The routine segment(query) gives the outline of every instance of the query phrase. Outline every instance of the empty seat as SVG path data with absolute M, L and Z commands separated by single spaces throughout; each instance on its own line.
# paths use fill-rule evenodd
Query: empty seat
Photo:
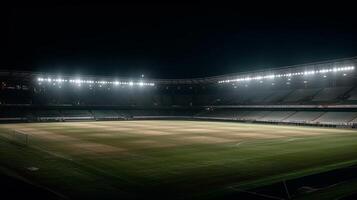
M 291 93 L 283 99 L 283 102 L 297 102 L 305 100 L 310 98 L 314 96 L 320 89 L 297 89 Z
M 279 122 L 288 117 L 294 113 L 296 112 L 294 111 L 273 111 L 271 112 L 265 116 L 259 119 L 259 121 L 272 121 Z
M 316 94 L 312 100 L 313 101 L 330 101 L 334 100 L 345 93 L 351 88 L 348 87 L 336 87 L 332 88 L 325 88 L 322 90 L 317 94 Z
M 236 117 L 236 112 L 234 110 L 228 109 L 216 109 L 214 110 L 206 111 L 198 114 L 197 116 L 203 117 L 216 118 L 221 118 L 232 119 Z
M 353 100 L 353 101 L 357 100 L 357 88 L 353 89 L 353 90 L 349 92 L 349 96 L 348 100 Z
M 261 103 L 267 98 L 273 94 L 273 92 L 269 91 L 258 91 L 260 92 L 254 91 L 250 91 L 249 95 L 246 96 L 246 99 L 247 103 Z
M 351 121 L 357 117 L 357 112 L 327 112 L 315 120 L 313 121 L 315 122 L 325 124 L 342 124 L 347 123 Z
M 258 120 L 269 114 L 272 111 L 248 111 L 243 115 L 238 117 L 239 119 L 244 120 Z
M 291 90 L 282 90 L 280 91 L 275 91 L 270 95 L 264 99 L 264 102 L 267 103 L 275 103 L 280 101 L 290 93 L 291 93 Z
M 287 118 L 282 121 L 284 122 L 301 123 L 308 123 L 313 121 L 319 117 L 326 112 L 309 111 L 300 111 L 298 112 L 297 112 Z

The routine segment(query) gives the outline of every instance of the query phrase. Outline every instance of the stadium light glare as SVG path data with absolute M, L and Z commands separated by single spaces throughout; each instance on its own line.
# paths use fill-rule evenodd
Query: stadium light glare
M 315 71 L 306 71 L 305 70 L 304 75 L 311 75 L 315 74 Z
M 233 79 L 221 80 L 217 82 L 220 83 L 225 83 L 238 82 L 256 80 L 269 79 L 273 79 L 276 77 L 280 78 L 283 77 L 289 77 L 289 81 L 290 79 L 290 77 L 294 76 L 309 75 L 320 74 L 324 74 L 332 72 L 351 71 L 355 69 L 355 67 L 353 66 L 346 66 L 344 67 L 340 67 L 326 68 L 315 70 L 311 70 L 307 71 L 290 73 L 281 74 L 277 74 L 263 75 L 265 76 L 260 75 L 251 77 L 251 76 L 244 77 L 240 77 Z
M 70 83 L 71 84 L 77 84 L 75 85 L 82 84 L 88 84 L 92 85 L 95 84 L 100 85 L 100 87 L 107 84 L 111 84 L 116 86 L 120 85 L 139 86 L 141 87 L 146 86 L 155 86 L 155 83 L 145 82 L 142 81 L 138 82 L 131 81 L 129 82 L 123 82 L 115 80 L 115 81 L 103 81 L 86 80 L 78 78 L 76 79 L 69 79 L 57 78 L 53 78 L 47 77 L 49 78 L 38 77 L 37 80 L 38 83 L 46 82 L 51 83 L 51 82 L 60 84 L 66 82 Z

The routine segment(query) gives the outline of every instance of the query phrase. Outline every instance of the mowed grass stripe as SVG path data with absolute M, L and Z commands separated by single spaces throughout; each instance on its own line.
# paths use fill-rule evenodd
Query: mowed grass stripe
M 138 191 L 150 188 L 154 190 L 160 188 L 173 193 L 183 191 L 195 193 L 205 193 L 222 187 L 237 186 L 252 181 L 266 179 L 270 177 L 284 177 L 284 174 L 298 174 L 311 169 L 323 171 L 325 166 L 334 165 L 354 160 L 357 153 L 357 134 L 353 130 L 287 126 L 260 125 L 241 123 L 217 122 L 182 121 L 151 121 L 87 122 L 20 124 L 0 125 L 0 132 L 4 132 L 14 129 L 23 129 L 33 133 L 34 140 L 32 145 L 37 145 L 49 151 L 71 157 L 75 161 L 84 166 L 89 166 L 105 172 L 108 182 L 114 182 L 119 177 L 137 184 Z M 106 146 L 114 147 L 119 151 L 98 151 Z M 54 168 L 43 164 L 44 168 Z M 74 176 L 73 183 L 78 182 Z M 95 187 L 96 183 L 92 183 L 91 187 Z M 148 188 L 140 188 L 143 184 Z M 195 187 L 200 184 L 199 188 Z

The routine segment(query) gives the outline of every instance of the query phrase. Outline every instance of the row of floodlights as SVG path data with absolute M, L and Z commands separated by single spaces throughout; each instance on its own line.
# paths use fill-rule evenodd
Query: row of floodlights
M 97 81 L 91 80 L 73 79 L 67 79 L 55 78 L 57 79 L 49 78 L 44 78 L 40 77 L 36 80 L 39 82 L 58 83 L 68 83 L 80 85 L 81 84 L 96 84 L 103 85 L 107 84 L 116 85 L 120 85 L 139 86 L 155 86 L 155 84 L 154 83 L 142 82 L 143 81 L 138 82 L 128 81 L 130 82 L 124 81 Z
M 277 77 L 288 77 L 295 76 L 308 75 L 319 74 L 323 74 L 327 73 L 332 72 L 349 71 L 354 70 L 355 67 L 353 66 L 347 66 L 345 67 L 337 67 L 326 69 L 315 70 L 300 72 L 291 73 L 281 74 L 274 74 L 262 76 L 248 77 L 234 79 L 224 80 L 218 81 L 218 83 L 223 83 L 238 82 L 254 80 L 271 79 L 273 79 Z

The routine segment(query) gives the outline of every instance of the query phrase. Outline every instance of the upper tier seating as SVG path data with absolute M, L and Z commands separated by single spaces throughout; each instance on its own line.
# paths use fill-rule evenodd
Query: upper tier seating
M 281 101 L 285 97 L 293 91 L 290 90 L 278 90 L 280 91 L 275 91 L 269 96 L 264 99 L 264 103 L 276 103 Z
M 267 91 L 253 92 L 251 90 L 249 96 L 248 94 L 246 100 L 248 104 L 260 103 L 264 102 L 267 98 L 271 96 L 274 93 L 271 91 Z
M 357 101 L 357 87 L 355 88 L 349 92 L 349 96 L 348 100 Z
M 335 87 L 333 88 L 325 88 L 322 90 L 317 94 L 316 94 L 312 100 L 313 101 L 332 101 L 336 99 L 340 96 L 347 92 L 350 88 L 351 87 Z
M 283 102 L 290 103 L 295 103 L 300 101 L 304 101 L 305 100 L 313 97 L 320 89 L 297 89 L 291 93 L 286 97 L 283 100 Z

